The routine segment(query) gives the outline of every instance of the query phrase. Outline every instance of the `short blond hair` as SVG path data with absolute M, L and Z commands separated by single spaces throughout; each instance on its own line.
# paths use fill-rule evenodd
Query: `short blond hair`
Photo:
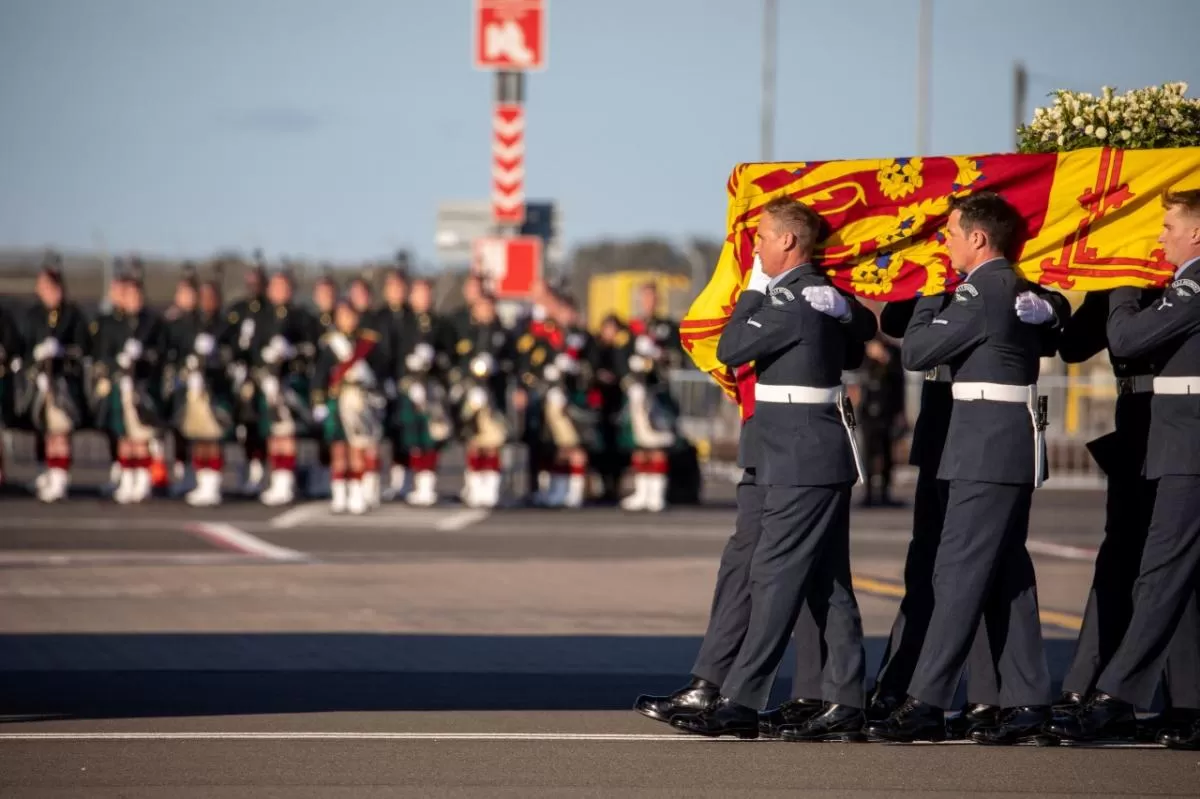
M 778 196 L 763 205 L 762 214 L 770 216 L 782 225 L 786 231 L 796 236 L 798 247 L 805 252 L 812 253 L 820 239 L 823 222 L 822 217 L 808 205 L 786 196 Z
M 1170 191 L 1164 192 L 1162 199 L 1163 206 L 1167 209 L 1179 207 L 1189 216 L 1200 217 L 1200 189 L 1190 189 L 1192 190 Z

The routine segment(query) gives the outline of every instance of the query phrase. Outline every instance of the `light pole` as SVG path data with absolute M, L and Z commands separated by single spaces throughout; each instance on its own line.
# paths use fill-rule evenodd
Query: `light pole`
M 762 37 L 761 113 L 760 150 L 760 159 L 765 162 L 773 160 L 775 112 L 776 53 L 778 4 L 777 0 L 764 0 L 764 13 Z
M 931 64 L 932 29 L 932 0 L 921 0 L 918 27 L 917 98 L 917 128 L 916 155 L 926 155 L 930 150 Z

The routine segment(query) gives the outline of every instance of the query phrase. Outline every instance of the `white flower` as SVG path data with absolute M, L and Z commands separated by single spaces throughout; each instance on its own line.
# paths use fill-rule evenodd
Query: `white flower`
M 1124 140 L 1129 140 L 1132 136 L 1131 130 L 1125 129 L 1120 132 L 1120 137 Z
M 1088 124 L 1084 131 L 1086 135 L 1092 135 L 1095 131 L 1095 126 L 1091 124 Z
M 1060 146 L 1064 145 L 1065 141 L 1065 139 L 1063 135 L 1059 135 L 1057 138 L 1057 144 Z
M 1102 126 L 1095 130 L 1095 136 L 1099 139 L 1103 140 L 1107 137 L 1108 133 L 1107 129 Z
M 1132 127 L 1133 134 L 1140 133 L 1142 130 L 1142 125 L 1139 123 L 1134 123 Z
M 1075 116 L 1071 123 L 1077 128 L 1080 128 L 1084 126 L 1085 122 L 1082 116 Z

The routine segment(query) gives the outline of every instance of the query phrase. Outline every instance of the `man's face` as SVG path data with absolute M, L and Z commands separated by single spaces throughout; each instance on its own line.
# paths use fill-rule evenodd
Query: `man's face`
M 37 278 L 36 287 L 36 291 L 40 301 L 47 307 L 52 308 L 58 307 L 62 299 L 62 291 L 61 286 L 48 276 L 43 274 Z
M 124 296 L 125 284 L 123 280 L 112 280 L 109 285 L 108 292 L 108 299 L 110 304 L 113 308 L 122 309 L 125 303 Z
M 356 281 L 351 286 L 348 294 L 350 301 L 358 312 L 366 311 L 370 306 L 370 294 L 366 285 L 360 281 Z
M 144 296 L 142 288 L 136 285 L 129 285 L 124 293 L 125 297 L 125 310 L 131 314 L 136 314 L 142 310 L 144 302 Z
M 477 321 L 484 324 L 490 324 L 495 318 L 495 306 L 491 300 L 481 298 L 473 307 L 474 311 L 474 315 Z
M 949 216 L 946 229 L 946 246 L 949 254 L 951 265 L 956 271 L 962 272 L 972 267 L 977 256 L 975 245 L 972 239 L 964 230 L 961 223 L 961 212 L 956 209 Z
M 760 258 L 764 274 L 773 278 L 783 272 L 791 250 L 794 246 L 795 237 L 784 229 L 774 217 L 766 213 L 761 219 L 755 238 L 755 252 Z
M 270 302 L 275 305 L 286 305 L 291 302 L 292 294 L 292 290 L 290 282 L 284 276 L 273 276 L 269 282 L 267 288 L 267 297 Z
M 255 271 L 247 271 L 244 279 L 247 296 L 255 297 L 260 295 L 263 291 L 263 282 L 259 273 Z
M 1157 241 L 1162 244 L 1166 261 L 1177 267 L 1200 255 L 1200 215 L 1189 215 L 1183 206 L 1175 205 L 1165 211 L 1162 231 Z
M 432 299 L 430 286 L 426 283 L 420 282 L 413 285 L 411 290 L 409 299 L 411 308 L 418 313 L 427 313 L 430 309 L 432 305 Z
M 201 309 L 206 315 L 211 316 L 219 312 L 221 307 L 221 297 L 213 287 L 207 284 L 201 286 L 199 293 L 199 301 Z
M 327 312 L 332 310 L 336 297 L 336 292 L 334 286 L 326 282 L 321 282 L 316 284 L 313 290 L 313 301 L 317 308 L 323 312 Z
M 342 333 L 348 335 L 354 332 L 357 327 L 358 319 L 358 313 L 352 308 L 344 304 L 338 306 L 335 315 L 335 325 Z
M 404 304 L 408 297 L 409 293 L 407 283 L 402 279 L 394 276 L 388 278 L 385 283 L 383 291 L 385 300 L 391 307 L 398 307 Z
M 197 299 L 196 289 L 190 284 L 184 282 L 177 285 L 174 297 L 174 305 L 181 310 L 186 311 L 191 311 L 196 307 Z
M 657 311 L 658 297 L 656 288 L 647 286 L 642 288 L 639 295 L 639 304 L 643 318 L 648 318 L 654 316 Z
M 614 341 L 619 331 L 617 323 L 611 319 L 607 319 L 602 324 L 600 330 L 600 338 L 606 344 Z
M 478 301 L 482 292 L 480 279 L 474 276 L 469 278 L 464 282 L 462 292 L 464 300 L 469 307 L 475 305 Z

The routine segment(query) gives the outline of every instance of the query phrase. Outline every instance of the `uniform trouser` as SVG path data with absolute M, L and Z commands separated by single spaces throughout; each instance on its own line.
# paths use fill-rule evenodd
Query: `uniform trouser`
M 751 600 L 749 583 L 751 559 L 760 537 L 763 505 L 767 487 L 757 484 L 755 469 L 745 469 L 737 488 L 737 514 L 735 529 L 722 554 L 713 598 L 708 627 L 692 670 L 693 675 L 720 685 L 724 683 L 744 638 L 751 613 Z M 799 613 L 793 631 L 796 665 L 791 694 L 793 698 L 815 699 L 821 696 L 825 643 L 825 630 L 818 627 L 811 603 L 806 602 Z M 850 620 L 837 613 L 828 621 L 833 624 L 832 637 L 837 641 L 846 634 L 840 627 Z
M 751 554 L 749 574 L 750 613 L 744 638 L 722 687 L 722 694 L 741 706 L 761 708 L 768 699 L 774 677 L 804 602 L 810 603 L 817 626 L 826 629 L 827 658 L 822 673 L 821 699 L 858 708 L 864 707 L 863 684 L 865 664 L 861 619 L 851 583 L 849 556 L 849 483 L 830 486 L 766 486 L 760 534 Z M 840 616 L 848 621 L 830 626 L 827 619 Z
M 862 425 L 864 450 L 863 457 L 868 474 L 865 487 L 867 498 L 871 499 L 875 496 L 874 479 L 877 475 L 880 479 L 879 497 L 885 500 L 890 498 L 891 479 L 894 467 L 893 458 L 893 443 L 890 420 L 870 418 L 865 418 Z
M 934 605 L 928 632 L 909 687 L 910 696 L 943 709 L 952 701 L 963 668 L 982 619 L 985 623 L 999 678 L 999 704 L 1008 707 L 1049 704 L 1051 687 L 1040 626 L 1034 568 L 1026 547 L 1032 486 L 951 480 L 945 522 L 934 565 L 933 578 Z
M 1168 655 L 1175 656 L 1175 635 L 1196 637 L 1197 629 L 1188 630 L 1183 623 L 1190 605 L 1195 608 L 1197 585 L 1200 580 L 1200 476 L 1167 476 L 1160 477 L 1152 518 L 1141 559 L 1139 574 L 1133 588 L 1133 613 L 1120 645 L 1096 682 L 1098 690 L 1142 707 L 1150 705 Z M 1200 708 L 1198 697 L 1171 696 L 1175 707 Z M 1188 646 L 1180 643 L 1181 660 L 1186 660 Z M 1189 665 L 1182 662 L 1171 666 L 1175 669 Z M 1200 664 L 1192 663 L 1193 675 Z
M 950 482 L 937 479 L 933 468 L 922 468 L 918 471 L 913 510 L 913 533 L 906 556 L 904 571 L 904 594 L 891 631 L 876 680 L 876 688 L 884 693 L 901 696 L 907 695 L 914 671 L 928 632 L 934 605 L 934 567 L 945 522 Z M 991 705 L 999 704 L 999 686 L 985 625 L 981 624 L 975 634 L 967 659 L 967 702 Z

